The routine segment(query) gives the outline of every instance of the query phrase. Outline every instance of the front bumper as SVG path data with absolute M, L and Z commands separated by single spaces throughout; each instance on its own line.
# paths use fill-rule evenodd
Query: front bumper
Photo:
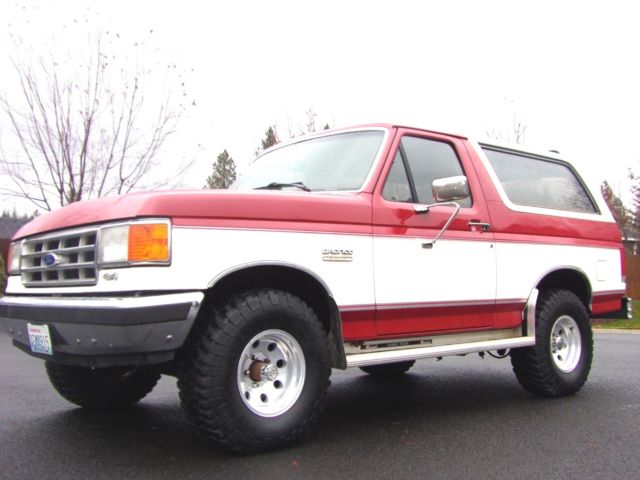
M 65 364 L 98 367 L 122 365 L 137 365 L 163 363 L 172 360 L 176 350 L 182 346 L 195 320 L 204 296 L 202 291 L 142 296 L 96 297 L 54 297 L 6 296 L 0 299 L 0 322 L 8 334 L 12 337 L 14 345 L 31 355 L 51 361 Z M 49 326 L 53 355 L 38 354 L 31 351 L 27 327 L 29 323 Z

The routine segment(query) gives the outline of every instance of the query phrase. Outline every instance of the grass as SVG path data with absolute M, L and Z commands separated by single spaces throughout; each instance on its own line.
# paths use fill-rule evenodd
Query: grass
M 633 319 L 597 320 L 593 320 L 592 323 L 594 328 L 621 329 L 640 329 L 640 301 L 633 301 L 633 313 L 634 311 Z

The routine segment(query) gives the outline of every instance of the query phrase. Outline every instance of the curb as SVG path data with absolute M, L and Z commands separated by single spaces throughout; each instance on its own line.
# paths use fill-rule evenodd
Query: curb
M 627 333 L 630 334 L 640 335 L 640 330 L 634 329 L 617 329 L 597 328 L 593 328 L 593 332 L 596 333 L 604 333 L 625 334 Z

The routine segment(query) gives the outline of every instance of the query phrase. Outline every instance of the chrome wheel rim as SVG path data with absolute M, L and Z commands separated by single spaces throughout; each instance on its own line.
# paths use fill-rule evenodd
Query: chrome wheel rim
M 264 331 L 253 337 L 247 344 L 242 352 L 238 363 L 237 382 L 240 396 L 246 407 L 252 412 L 263 417 L 273 417 L 283 414 L 291 408 L 300 396 L 304 383 L 306 371 L 306 365 L 303 352 L 297 340 L 285 331 L 273 329 Z
M 554 364 L 559 370 L 565 373 L 572 372 L 578 364 L 581 357 L 581 352 L 582 348 L 580 331 L 578 325 L 574 319 L 567 315 L 563 315 L 556 320 L 551 331 L 551 345 L 550 343 L 551 354 Z

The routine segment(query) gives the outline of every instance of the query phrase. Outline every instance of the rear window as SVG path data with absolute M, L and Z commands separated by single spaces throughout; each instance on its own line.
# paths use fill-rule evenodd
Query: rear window
M 485 153 L 505 191 L 507 196 L 512 203 L 520 205 L 584 213 L 599 213 L 587 190 L 575 172 L 567 165 L 557 161 L 483 147 Z

